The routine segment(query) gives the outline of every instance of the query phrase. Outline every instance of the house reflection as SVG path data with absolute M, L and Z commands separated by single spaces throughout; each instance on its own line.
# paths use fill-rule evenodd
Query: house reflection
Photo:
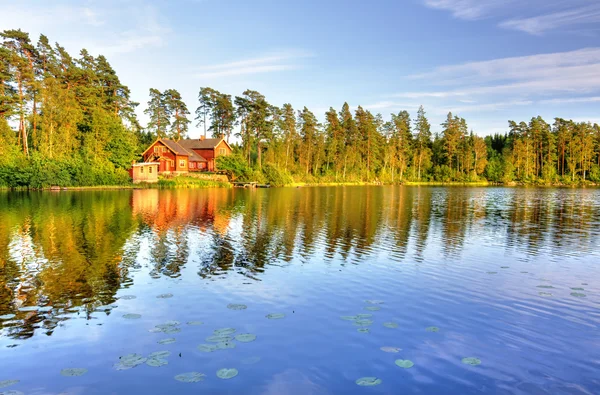
M 228 189 L 188 190 L 183 189 L 175 190 L 142 189 L 134 190 L 131 196 L 132 215 L 141 217 L 143 223 L 158 233 L 163 233 L 169 230 L 174 230 L 188 226 L 194 226 L 203 231 L 212 230 L 224 234 L 227 230 L 231 217 L 231 206 L 233 199 L 233 191 Z

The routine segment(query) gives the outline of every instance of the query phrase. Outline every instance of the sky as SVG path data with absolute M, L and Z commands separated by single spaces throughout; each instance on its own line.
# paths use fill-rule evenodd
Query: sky
M 391 113 L 407 110 L 414 117 L 419 106 L 424 105 L 434 132 L 439 132 L 448 112 L 465 118 L 473 132 L 482 135 L 507 132 L 508 120 L 526 121 L 539 114 L 550 122 L 556 117 L 600 123 L 600 2 L 596 0 L 453 0 L 307 0 L 301 1 L 255 0 L 0 0 L 0 29 L 23 29 L 35 40 L 43 33 L 75 55 L 84 47 L 93 55 L 105 54 L 124 85 L 130 86 L 133 100 L 140 102 L 138 114 L 143 125 L 147 119 L 144 113 L 150 87 L 162 90 L 173 88 L 180 91 L 190 110 L 195 112 L 199 87 L 210 87 L 235 96 L 247 89 L 259 90 L 274 105 L 292 104 L 296 109 L 309 108 L 321 119 L 330 107 L 340 110 L 345 101 L 354 109 L 359 105 L 388 119 Z M 192 126 L 191 137 L 199 136 L 200 130 Z

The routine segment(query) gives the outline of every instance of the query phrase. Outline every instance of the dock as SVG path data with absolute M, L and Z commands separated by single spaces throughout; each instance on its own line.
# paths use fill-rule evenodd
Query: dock
M 270 184 L 260 184 L 257 182 L 231 182 L 232 186 L 236 188 L 270 188 Z

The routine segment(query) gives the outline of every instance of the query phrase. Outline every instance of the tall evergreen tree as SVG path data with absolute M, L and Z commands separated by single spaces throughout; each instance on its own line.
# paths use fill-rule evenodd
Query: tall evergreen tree
M 428 162 L 431 154 L 430 144 L 432 135 L 429 121 L 428 120 L 423 106 L 420 106 L 415 123 L 415 152 L 416 166 L 418 171 L 416 179 L 421 180 L 422 176 L 422 173 Z
M 167 114 L 171 115 L 172 119 L 170 133 L 170 137 L 177 141 L 187 137 L 190 121 L 187 117 L 190 113 L 179 92 L 174 89 L 169 89 L 162 94 Z
M 168 132 L 171 125 L 171 108 L 168 104 L 164 94 L 157 89 L 151 88 L 149 92 L 150 95 L 150 99 L 147 104 L 148 108 L 144 111 L 150 118 L 148 126 L 148 129 L 152 132 L 159 138 L 168 137 Z

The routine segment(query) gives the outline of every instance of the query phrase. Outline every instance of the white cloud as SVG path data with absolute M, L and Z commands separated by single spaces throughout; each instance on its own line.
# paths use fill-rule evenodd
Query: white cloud
M 588 103 L 593 103 L 600 102 L 600 97 L 596 96 L 594 97 L 588 97 L 566 98 L 560 98 L 545 100 L 541 101 L 542 104 L 565 104 Z
M 499 20 L 499 27 L 521 31 L 534 35 L 540 35 L 550 31 L 568 27 L 577 30 L 596 23 L 600 22 L 600 4 L 593 4 L 588 0 L 572 0 L 568 2 L 553 0 L 531 0 L 526 2 L 514 0 L 422 0 L 424 5 L 430 8 L 448 11 L 456 18 L 467 20 L 476 20 L 484 18 L 494 18 Z
M 300 59 L 312 56 L 310 53 L 299 51 L 286 51 L 258 57 L 240 60 L 226 63 L 204 66 L 196 71 L 195 78 L 209 79 L 234 76 L 274 72 L 298 69 L 302 66 L 299 62 Z
M 431 72 L 410 76 L 411 79 L 422 80 L 440 86 L 460 85 L 461 89 L 431 92 L 409 93 L 402 93 L 403 97 L 436 97 L 443 98 L 459 96 L 478 95 L 492 93 L 507 93 L 533 95 L 540 95 L 552 92 L 592 92 L 600 89 L 600 48 L 587 48 L 580 50 L 565 52 L 506 58 L 438 67 Z
M 0 14 L 0 26 L 4 29 L 20 29 L 29 33 L 34 42 L 40 33 L 48 36 L 51 42 L 58 41 L 67 46 L 71 53 L 77 54 L 80 49 L 86 48 L 94 55 L 102 54 L 109 55 L 131 52 L 143 48 L 154 47 L 162 45 L 170 30 L 160 22 L 161 18 L 156 8 L 137 1 L 125 4 L 119 3 L 115 8 L 115 3 L 110 1 L 89 3 L 87 6 L 71 5 L 47 2 L 37 6 L 13 5 L 2 6 Z
M 594 4 L 594 5 L 537 16 L 527 18 L 513 19 L 502 22 L 500 26 L 506 28 L 518 30 L 535 35 L 540 35 L 548 31 L 557 29 L 562 27 L 575 26 L 587 24 L 591 24 L 600 22 L 600 4 Z
M 424 4 L 428 7 L 443 10 L 450 11 L 454 17 L 462 19 L 472 20 L 479 19 L 486 16 L 494 10 L 505 6 L 510 3 L 514 2 L 514 0 L 424 0 Z

